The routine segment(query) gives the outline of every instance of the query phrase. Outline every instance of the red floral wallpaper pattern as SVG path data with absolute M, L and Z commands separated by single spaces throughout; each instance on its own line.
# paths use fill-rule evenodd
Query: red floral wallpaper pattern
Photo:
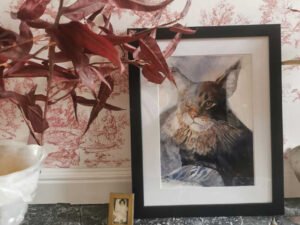
M 130 167 L 130 131 L 128 85 L 128 75 L 120 76 L 116 75 L 117 79 L 116 87 L 110 102 L 124 108 L 124 111 L 114 112 L 103 110 L 86 135 L 81 137 L 87 123 L 87 116 L 90 108 L 79 107 L 79 123 L 75 119 L 70 98 L 51 107 L 48 116 L 50 127 L 46 132 L 45 137 L 46 146 L 49 152 L 48 157 L 45 162 L 45 167 L 58 168 L 84 168 L 107 167 Z M 221 25 L 246 24 L 280 23 L 282 27 L 283 60 L 299 56 L 300 35 L 300 13 L 292 12 L 289 8 L 297 7 L 297 2 L 289 0 L 255 0 L 251 1 L 237 0 L 219 0 L 203 1 L 193 0 L 191 8 L 183 24 L 194 26 L 217 26 Z M 299 68 L 294 66 L 284 66 L 283 71 L 283 92 L 285 148 L 298 145 L 296 133 L 299 133 L 300 122 L 295 122 L 295 118 L 300 112 L 300 83 Z M 148 13 L 144 15 L 138 12 L 131 13 L 112 8 L 107 10 L 114 11 L 115 17 L 112 22 L 116 22 L 117 28 L 120 32 L 126 32 L 127 27 L 137 27 L 150 26 L 159 22 L 165 22 L 177 16 L 182 7 L 183 1 L 175 0 L 173 5 L 160 13 Z M 10 101 L 0 101 L 0 139 L 15 139 L 23 141 L 28 141 L 28 132 L 17 108 Z M 23 91 L 28 90 L 32 87 L 34 80 L 10 80 L 6 85 L 11 88 Z M 23 0 L 16 0 L 9 3 L 1 2 L 3 14 L 1 25 L 6 26 L 5 22 L 9 17 L 8 9 L 13 9 Z M 47 10 L 48 17 L 54 17 L 55 4 Z M 126 25 L 123 21 L 129 21 Z M 8 26 L 14 26 L 10 22 Z

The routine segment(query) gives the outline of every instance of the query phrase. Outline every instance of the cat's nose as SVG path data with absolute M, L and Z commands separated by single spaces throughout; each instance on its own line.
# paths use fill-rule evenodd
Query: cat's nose
M 190 109 L 189 107 L 188 114 L 192 117 L 190 118 L 194 118 L 198 116 L 198 112 L 195 108 L 191 107 Z

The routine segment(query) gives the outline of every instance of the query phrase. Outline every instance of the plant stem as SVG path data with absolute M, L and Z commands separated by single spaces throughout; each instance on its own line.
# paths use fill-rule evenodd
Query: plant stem
M 50 45 L 48 53 L 49 63 L 49 75 L 47 78 L 47 89 L 45 105 L 44 109 L 44 113 L 43 117 L 46 121 L 48 109 L 49 103 L 49 99 L 50 91 L 52 83 L 52 80 L 54 72 L 54 59 L 53 57 L 55 53 L 55 45 L 51 45 L 52 42 L 54 42 L 53 38 L 50 38 L 49 45 Z M 64 0 L 60 0 L 58 11 L 55 20 L 53 27 L 54 26 L 55 29 L 58 25 L 62 14 L 62 9 Z M 41 136 L 41 143 L 43 146 L 44 140 L 44 131 Z
M 33 39 L 28 39 L 22 42 L 17 44 L 13 44 L 11 45 L 0 49 L 0 53 L 4 52 L 17 47 L 20 46 L 21 46 L 30 42 L 36 42 L 43 38 L 44 37 L 46 37 L 46 35 L 38 35 L 32 38 Z

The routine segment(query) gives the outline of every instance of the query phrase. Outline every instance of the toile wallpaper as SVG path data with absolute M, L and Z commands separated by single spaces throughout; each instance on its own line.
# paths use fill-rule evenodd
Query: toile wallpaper
M 89 108 L 80 107 L 78 111 L 80 120 L 77 124 L 73 111 L 71 99 L 67 99 L 50 107 L 48 118 L 50 126 L 45 135 L 45 141 L 49 154 L 45 162 L 45 167 L 52 168 L 104 168 L 119 167 L 126 168 L 130 167 L 130 130 L 128 84 L 128 74 L 120 76 L 116 73 L 117 81 L 113 96 L 107 101 L 125 109 L 119 112 L 102 111 L 87 133 L 81 138 L 87 122 Z M 283 60 L 299 57 L 300 53 L 300 13 L 289 9 L 300 9 L 300 1 L 292 0 L 254 0 L 250 1 L 238 0 L 217 0 L 203 1 L 193 0 L 189 13 L 182 23 L 189 26 L 210 26 L 276 23 L 280 23 L 282 27 L 282 50 Z M 283 90 L 284 140 L 284 151 L 300 144 L 299 132 L 300 128 L 300 122 L 299 118 L 300 112 L 300 66 L 282 66 L 283 78 L 282 82 Z M 18 109 L 9 101 L 0 100 L 0 140 L 10 139 L 28 142 L 29 133 Z M 145 16 L 138 12 L 134 13 L 114 8 L 106 8 L 114 13 L 113 23 L 119 32 L 126 32 L 127 27 L 140 27 L 157 25 L 157 13 L 149 13 Z M 9 10 L 15 9 L 23 0 L 6 0 L 1 2 L 1 26 L 9 28 L 19 27 L 11 22 L 5 23 L 10 17 Z M 160 17 L 161 22 L 169 21 L 177 15 L 184 6 L 185 1 L 175 0 L 169 8 L 165 9 Z M 18 79 L 10 81 L 7 85 L 12 89 L 24 92 L 32 87 L 35 79 Z M 52 0 L 46 14 L 50 17 L 55 17 L 56 0 Z M 287 160 L 290 154 L 285 154 Z M 72 2 L 66 0 L 65 3 Z

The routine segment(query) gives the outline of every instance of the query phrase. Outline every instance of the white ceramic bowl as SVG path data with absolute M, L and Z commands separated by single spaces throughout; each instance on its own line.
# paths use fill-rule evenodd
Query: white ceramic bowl
M 27 145 L 23 143 L 10 141 L 8 142 L 0 142 L 0 225 L 17 225 L 21 223 L 27 210 L 28 204 L 33 198 L 36 192 L 41 165 L 45 157 L 45 153 L 42 147 L 37 145 Z

